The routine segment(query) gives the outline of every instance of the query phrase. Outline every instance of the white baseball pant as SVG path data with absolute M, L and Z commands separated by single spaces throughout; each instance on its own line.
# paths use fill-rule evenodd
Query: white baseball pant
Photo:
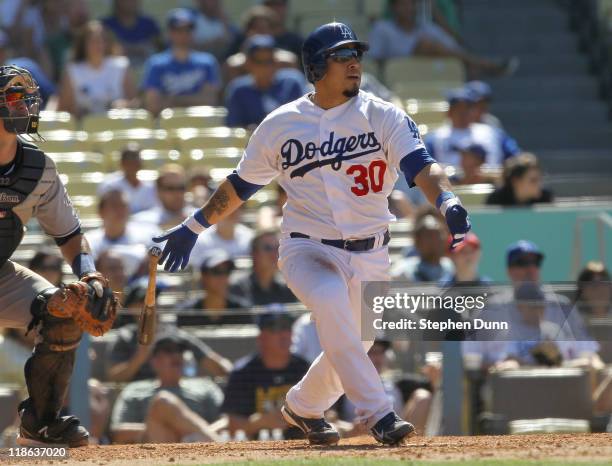
M 393 409 L 386 395 L 380 377 L 367 354 L 373 341 L 361 341 L 361 281 L 385 281 L 389 279 L 388 271 L 390 263 L 387 246 L 379 246 L 369 251 L 359 252 L 350 252 L 309 239 L 281 238 L 279 254 L 279 267 L 290 289 L 312 313 L 323 352 L 313 362 L 308 372 L 288 393 L 286 399 L 290 409 L 300 416 L 308 418 L 321 418 L 344 392 L 356 408 L 356 421 L 365 423 L 368 429 Z M 379 233 L 376 245 L 382 245 L 383 233 Z

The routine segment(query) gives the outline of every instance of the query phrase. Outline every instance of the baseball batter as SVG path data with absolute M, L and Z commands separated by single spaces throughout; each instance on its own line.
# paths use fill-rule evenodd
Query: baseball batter
M 18 410 L 21 422 L 18 440 L 19 445 L 58 444 L 74 447 L 88 444 L 89 433 L 74 416 L 59 416 L 71 378 L 76 352 L 83 329 L 99 336 L 112 326 L 117 304 L 106 279 L 96 272 L 87 242 L 81 233 L 80 223 L 52 160 L 34 145 L 21 138 L 18 134 L 37 134 L 39 115 L 40 97 L 37 84 L 27 70 L 14 66 L 0 66 L 0 194 L 0 327 L 23 328 L 37 332 L 37 344 L 25 367 L 25 376 L 29 397 L 20 404 Z M 36 217 L 44 231 L 54 238 L 79 281 L 61 289 L 56 288 L 42 277 L 9 259 L 24 236 L 24 226 L 32 217 Z
M 338 431 L 324 420 L 323 414 L 344 392 L 355 405 L 359 420 L 365 423 L 376 440 L 384 444 L 397 444 L 414 432 L 414 427 L 394 414 L 379 377 L 367 354 L 372 342 L 362 342 L 360 336 L 360 294 L 362 281 L 388 279 L 389 258 L 387 245 L 389 241 L 388 223 L 395 219 L 389 212 L 387 199 L 401 170 L 410 185 L 417 185 L 445 217 L 455 243 L 461 242 L 470 225 L 466 211 L 450 191 L 450 185 L 441 168 L 427 153 L 415 124 L 404 112 L 393 105 L 360 90 L 362 56 L 368 49 L 368 43 L 359 41 L 352 30 L 343 23 L 330 23 L 317 28 L 304 42 L 302 55 L 306 76 L 314 85 L 315 91 L 281 107 L 269 114 L 254 132 L 235 172 L 226 179 L 204 206 L 180 225 L 155 238 L 156 242 L 167 241 L 161 259 L 167 271 L 185 267 L 198 234 L 230 213 L 259 189 L 276 178 L 289 197 L 283 209 L 282 234 L 279 255 L 279 267 L 292 291 L 312 312 L 323 351 L 315 360 L 304 378 L 289 391 L 282 412 L 287 422 L 303 430 L 311 444 L 330 445 L 339 442 Z

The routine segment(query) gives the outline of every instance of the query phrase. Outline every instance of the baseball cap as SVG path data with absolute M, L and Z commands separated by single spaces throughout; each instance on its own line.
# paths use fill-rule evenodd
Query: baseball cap
M 244 47 L 244 51 L 248 56 L 252 55 L 256 51 L 262 49 L 271 50 L 275 50 L 275 41 L 273 36 L 265 34 L 257 34 L 248 38 L 245 42 Z
M 463 102 L 473 103 L 476 101 L 474 96 L 472 92 L 465 88 L 456 88 L 448 91 L 445 94 L 447 102 L 451 105 L 456 103 Z
M 492 90 L 490 85 L 482 81 L 475 80 L 469 82 L 465 84 L 465 88 L 472 93 L 474 100 L 478 101 L 481 100 L 489 100 L 492 96 Z
M 540 250 L 536 244 L 530 241 L 526 240 L 520 240 L 510 245 L 507 250 L 507 265 L 510 266 L 516 265 L 520 265 L 521 260 L 522 256 L 528 255 L 530 254 L 536 257 L 538 267 L 544 257 L 544 255 Z
M 452 250 L 450 247 L 453 241 L 452 235 L 449 235 L 448 239 L 448 243 L 450 255 L 458 252 L 468 245 L 473 247 L 475 249 L 480 249 L 480 241 L 476 234 L 472 232 L 468 232 L 461 243 L 458 243 Z
M 210 270 L 222 264 L 226 263 L 230 263 L 230 271 L 234 269 L 234 263 L 231 256 L 223 249 L 217 249 L 212 251 L 205 257 L 200 266 L 200 272 L 205 272 Z
M 195 26 L 195 18 L 193 13 L 190 9 L 184 8 L 176 8 L 169 11 L 167 15 L 166 22 L 168 28 L 171 29 L 183 27 L 188 27 L 193 29 Z
M 486 149 L 480 144 L 470 141 L 462 141 L 455 144 L 452 148 L 452 150 L 463 152 L 469 152 L 474 154 L 481 158 L 484 161 L 487 155 Z
M 432 215 L 426 215 L 419 220 L 414 227 L 414 233 L 426 230 L 441 230 L 441 222 L 437 218 Z
M 284 305 L 278 303 L 274 303 L 266 306 L 266 311 L 257 315 L 256 322 L 260 330 L 266 329 L 281 330 L 286 330 L 291 329 L 294 321 L 293 317 L 288 313 Z

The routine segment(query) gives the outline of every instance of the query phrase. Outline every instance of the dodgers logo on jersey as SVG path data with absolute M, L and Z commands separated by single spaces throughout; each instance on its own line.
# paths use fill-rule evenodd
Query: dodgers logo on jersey
M 322 167 L 330 164 L 332 169 L 337 171 L 341 168 L 343 161 L 361 157 L 379 151 L 382 147 L 380 143 L 373 132 L 364 133 L 336 139 L 335 132 L 332 131 L 328 139 L 322 143 L 319 148 L 314 142 L 309 142 L 305 144 L 296 139 L 290 139 L 283 143 L 281 147 L 281 155 L 283 159 L 282 168 L 285 170 L 291 167 L 298 165 L 303 161 L 313 159 L 318 153 L 324 157 L 330 157 L 323 160 L 317 160 L 307 163 L 292 171 L 290 177 L 302 177 L 308 172 L 316 168 Z M 358 149 L 362 150 L 358 152 L 353 152 Z

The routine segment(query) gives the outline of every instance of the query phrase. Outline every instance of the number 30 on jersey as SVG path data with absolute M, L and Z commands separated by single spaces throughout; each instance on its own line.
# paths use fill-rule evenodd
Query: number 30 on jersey
M 354 177 L 354 184 L 351 188 L 351 191 L 357 196 L 363 196 L 367 194 L 371 191 L 377 193 L 383 189 L 384 177 L 387 165 L 384 160 L 374 160 L 366 166 L 362 164 L 350 166 L 346 171 L 346 174 Z

